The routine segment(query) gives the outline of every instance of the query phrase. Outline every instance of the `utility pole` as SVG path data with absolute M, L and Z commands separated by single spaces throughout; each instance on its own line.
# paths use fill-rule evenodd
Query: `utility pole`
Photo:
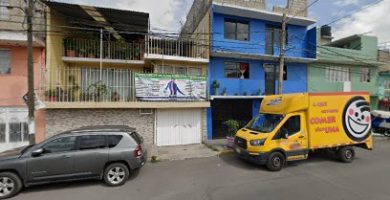
M 283 13 L 282 24 L 282 28 L 280 46 L 280 58 L 279 73 L 278 90 L 278 94 L 282 94 L 283 90 L 283 80 L 284 70 L 285 54 L 286 36 L 287 17 L 286 13 Z
M 27 97 L 28 115 L 29 137 L 29 143 L 31 144 L 35 144 L 35 121 L 34 117 L 35 107 L 34 83 L 34 79 L 33 48 L 33 26 L 32 22 L 34 6 L 34 1 L 32 0 L 28 0 L 27 17 L 27 37 L 28 43 L 27 47 L 28 55 L 28 90 Z

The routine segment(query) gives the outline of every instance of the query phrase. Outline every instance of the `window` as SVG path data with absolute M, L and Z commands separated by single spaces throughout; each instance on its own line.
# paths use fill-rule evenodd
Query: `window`
M 10 6 L 9 0 L 1 0 L 0 3 L 0 18 L 1 20 L 5 20 L 9 19 L 9 10 L 8 6 Z
M 0 120 L 0 143 L 5 143 L 6 141 L 6 123 Z
M 289 135 L 289 136 L 293 135 L 297 133 L 301 130 L 301 126 L 300 121 L 301 123 L 300 116 L 293 116 L 289 118 L 285 123 L 282 128 L 285 128 L 287 131 Z
M 236 20 L 232 19 L 225 19 L 224 26 L 224 38 L 227 39 L 238 40 L 245 41 L 249 41 L 249 22 Z
M 281 40 L 281 34 L 282 32 L 281 27 L 277 26 L 268 25 L 266 29 L 266 54 L 271 54 L 272 56 L 275 52 L 275 46 L 278 47 L 280 46 Z M 288 31 L 286 28 L 286 44 L 288 44 Z
M 202 71 L 201 68 L 199 68 L 189 67 L 188 70 L 188 75 L 191 76 L 198 76 L 202 75 Z
M 157 69 L 158 73 L 165 74 L 176 74 L 181 75 L 196 76 L 200 76 L 202 73 L 201 68 L 191 67 L 182 66 L 178 67 L 168 66 L 158 66 Z
M 371 81 L 371 72 L 370 74 L 371 70 L 368 68 L 361 68 L 361 82 L 366 83 L 370 83 Z
M 118 144 L 121 140 L 123 136 L 119 135 L 109 135 L 108 138 L 108 144 L 109 148 L 112 148 L 118 145 Z
M 9 124 L 9 141 L 12 142 L 19 142 L 28 141 L 28 126 L 26 122 L 21 123 L 18 119 L 11 119 L 11 121 Z
M 176 68 L 175 69 L 175 74 L 183 75 L 187 75 L 187 68 L 185 67 L 178 67 Z
M 10 63 L 10 50 L 6 50 L 0 49 L 0 75 L 3 74 L 10 74 L 11 70 Z
M 55 140 L 43 146 L 44 152 L 45 153 L 55 153 L 66 152 L 71 151 L 75 149 L 75 137 L 71 136 L 73 137 L 63 137 Z
M 326 80 L 330 81 L 331 82 L 349 82 L 350 80 L 350 68 L 346 67 L 327 67 L 325 77 L 326 75 Z
M 106 137 L 103 135 L 88 135 L 84 136 L 79 136 L 78 139 L 78 145 L 80 150 L 97 149 L 101 148 L 105 148 L 107 146 L 106 141 Z
M 287 66 L 285 64 L 283 67 L 283 80 L 285 80 L 285 82 L 288 78 L 287 70 Z M 279 77 L 279 66 L 280 68 L 279 64 L 277 67 L 276 65 L 276 76 Z
M 225 65 L 224 71 L 226 79 L 227 78 L 234 78 L 249 79 L 249 63 L 244 63 L 238 62 L 240 63 L 230 62 L 226 62 Z

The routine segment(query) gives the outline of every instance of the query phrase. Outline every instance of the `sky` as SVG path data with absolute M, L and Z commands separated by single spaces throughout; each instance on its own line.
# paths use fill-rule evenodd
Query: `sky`
M 309 17 L 317 20 L 316 26 L 321 26 L 329 23 L 341 17 L 348 15 L 349 17 L 331 24 L 333 34 L 336 39 L 353 34 L 359 34 L 376 35 L 380 43 L 390 41 L 390 18 L 388 18 L 390 9 L 390 0 L 383 0 L 376 4 L 372 4 L 380 0 L 320 0 L 309 8 Z M 55 0 L 63 2 L 83 4 L 131 10 L 146 12 L 150 14 L 151 25 L 153 30 L 160 31 L 179 32 L 181 25 L 185 23 L 186 15 L 192 4 L 193 0 Z M 288 0 L 267 0 L 267 9 L 269 9 L 274 5 L 286 5 Z M 309 0 L 309 4 L 315 1 L 316 0 Z

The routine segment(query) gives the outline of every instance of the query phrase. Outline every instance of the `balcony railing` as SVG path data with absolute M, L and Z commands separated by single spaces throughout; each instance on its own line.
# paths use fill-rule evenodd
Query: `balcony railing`
M 163 97 L 155 99 L 151 98 L 137 98 L 136 94 L 137 88 L 135 74 L 131 69 L 102 69 L 102 70 L 94 68 L 67 68 L 65 69 L 47 69 L 43 75 L 45 81 L 42 82 L 41 91 L 39 91 L 41 98 L 46 102 L 143 102 L 147 101 L 160 102 L 180 102 L 198 102 L 207 100 L 207 98 L 199 98 L 195 97 L 183 98 L 170 98 Z M 143 95 L 149 95 L 149 92 L 155 92 L 156 88 L 154 87 L 159 87 L 162 82 L 155 84 L 156 81 L 155 77 L 148 77 L 153 74 L 140 74 L 147 79 L 145 79 L 138 82 L 138 89 L 143 91 Z M 171 77 L 171 75 L 154 74 L 158 77 Z M 199 80 L 199 76 L 192 76 L 193 79 Z M 151 87 L 153 89 L 144 91 L 145 88 Z M 185 87 L 189 87 L 187 81 Z M 147 84 L 154 84 L 156 85 L 150 86 Z M 182 91 L 186 88 L 181 87 Z M 207 85 L 204 81 L 203 85 Z M 158 91 L 156 94 L 160 94 Z
M 208 52 L 209 48 L 207 44 L 203 41 L 188 40 L 157 38 L 149 38 L 146 47 L 147 49 L 146 54 L 153 54 L 171 56 L 183 57 L 194 58 L 199 58 L 208 59 Z
M 102 56 L 103 59 L 131 60 L 142 60 L 144 53 L 144 43 L 139 43 L 117 42 L 103 41 L 102 43 L 103 47 Z M 90 58 L 100 58 L 100 40 L 80 39 L 68 38 L 64 40 L 64 57 Z

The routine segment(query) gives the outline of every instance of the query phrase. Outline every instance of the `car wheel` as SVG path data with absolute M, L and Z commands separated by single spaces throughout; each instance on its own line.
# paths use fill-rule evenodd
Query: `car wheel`
M 4 199 L 9 198 L 19 193 L 22 188 L 22 183 L 20 179 L 16 174 L 9 172 L 3 172 L 1 173 L 0 174 L 0 199 Z
M 338 150 L 338 157 L 341 162 L 347 163 L 351 163 L 354 159 L 355 155 L 355 152 L 353 148 L 354 147 L 348 146 L 344 147 L 342 147 L 342 148 Z
M 271 153 L 268 159 L 266 166 L 270 171 L 280 171 L 283 167 L 285 163 L 285 158 L 283 154 L 279 152 L 274 152 L 272 153 Z
M 113 163 L 115 164 L 110 164 L 110 165 L 106 167 L 104 174 L 104 180 L 107 185 L 112 186 L 118 186 L 122 185 L 128 180 L 129 176 L 129 170 L 127 166 L 121 163 Z

